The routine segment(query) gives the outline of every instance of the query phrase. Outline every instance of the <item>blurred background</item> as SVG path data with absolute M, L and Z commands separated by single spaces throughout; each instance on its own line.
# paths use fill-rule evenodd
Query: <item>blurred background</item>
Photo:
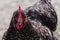
M 18 9 L 18 5 L 22 5 L 21 6 L 23 10 L 32 5 L 38 1 L 40 0 L 0 0 L 0 40 L 2 40 L 2 37 L 5 31 L 8 29 L 10 21 L 14 11 Z M 58 39 L 59 40 L 60 38 L 60 0 L 51 0 L 51 2 L 53 6 L 54 7 L 58 17 L 58 22 L 57 29 L 54 33 L 55 35 Z

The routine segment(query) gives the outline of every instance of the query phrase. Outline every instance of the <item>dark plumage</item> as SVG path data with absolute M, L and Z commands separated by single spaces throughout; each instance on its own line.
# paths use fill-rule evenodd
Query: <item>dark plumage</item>
M 4 35 L 2 39 L 5 40 L 57 40 L 54 38 L 53 31 L 55 31 L 56 30 L 57 18 L 56 12 L 55 11 L 51 4 L 48 0 L 41 0 L 32 6 L 27 8 L 27 9 L 21 11 L 23 12 L 21 12 L 23 17 L 26 21 L 27 22 L 23 23 L 23 25 L 21 29 L 17 29 L 16 25 L 17 21 L 16 19 L 18 18 L 18 11 L 15 11 L 13 15 L 12 19 L 10 23 L 10 25 L 7 31 Z M 24 21 L 24 20 L 23 19 L 23 21 Z
M 51 40 L 54 38 L 52 37 L 52 33 L 50 32 L 49 28 L 46 27 L 46 26 L 40 25 L 40 26 L 39 25 L 37 26 L 37 23 L 34 29 L 34 26 L 32 26 L 32 24 L 31 24 L 33 22 L 28 21 L 23 25 L 23 27 L 19 30 L 16 28 L 16 20 L 15 20 L 17 18 L 18 15 L 18 12 L 17 11 L 14 12 L 9 28 L 8 28 L 7 32 L 4 34 L 4 36 L 3 36 L 3 40 L 40 40 L 41 38 L 42 40 L 48 40 L 49 39 Z M 14 21 L 13 20 L 14 19 Z M 37 26 L 37 27 L 36 26 Z M 46 38 L 47 37 L 47 38 Z
M 51 31 L 55 31 L 56 30 L 57 20 L 57 15 L 53 7 L 49 1 L 47 0 L 41 0 L 35 4 L 34 5 L 30 7 L 25 10 L 24 11 L 25 14 L 28 18 L 29 19 L 33 20 L 36 19 L 42 23 L 42 25 L 47 26 Z

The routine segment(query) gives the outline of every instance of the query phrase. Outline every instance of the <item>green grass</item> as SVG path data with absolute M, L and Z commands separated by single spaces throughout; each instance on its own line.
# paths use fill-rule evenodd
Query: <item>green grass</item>
M 58 19 L 58 23 L 57 30 L 60 31 L 60 19 Z

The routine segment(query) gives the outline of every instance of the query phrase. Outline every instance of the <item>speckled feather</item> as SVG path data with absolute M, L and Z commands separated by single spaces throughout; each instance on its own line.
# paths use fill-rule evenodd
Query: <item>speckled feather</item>
M 23 26 L 19 31 L 16 27 L 17 20 L 16 20 L 18 17 L 18 11 L 15 11 L 13 15 L 12 19 L 10 23 L 10 25 L 8 29 L 4 35 L 3 34 L 3 39 L 1 40 L 55 40 L 54 35 L 53 37 L 53 32 L 51 32 L 56 30 L 57 18 L 57 16 L 55 11 L 51 4 L 48 0 L 40 0 L 40 1 L 36 3 L 36 4 L 32 6 L 27 8 L 27 9 L 21 11 L 23 12 L 21 12 L 23 16 L 27 21 L 27 22 L 23 24 Z M 14 20 L 14 21 L 13 22 L 13 20 Z

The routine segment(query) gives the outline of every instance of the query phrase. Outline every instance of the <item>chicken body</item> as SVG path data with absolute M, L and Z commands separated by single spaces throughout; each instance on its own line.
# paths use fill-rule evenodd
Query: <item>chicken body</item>
M 13 21 L 13 18 L 15 19 L 17 16 L 17 12 L 18 14 L 17 10 L 15 13 L 14 11 L 14 16 L 13 16 L 9 27 L 7 31 L 5 33 L 2 40 L 53 40 L 53 37 L 51 31 L 50 31 L 48 27 L 47 29 L 47 27 L 42 25 L 41 23 L 37 21 L 38 22 L 30 21 L 26 22 L 23 27 L 19 30 L 16 28 L 16 20 Z M 15 21 L 15 22 L 14 23 L 14 21 Z M 38 23 L 38 24 L 37 25 L 37 23 Z
M 53 34 L 53 32 L 51 32 L 56 30 L 57 20 L 57 16 L 55 11 L 51 4 L 48 0 L 41 0 L 35 4 L 34 5 L 29 7 L 24 10 L 22 10 L 22 14 L 24 14 L 22 16 L 28 21 L 24 23 L 22 28 L 19 30 L 16 28 L 16 26 L 18 15 L 18 11 L 15 11 L 12 18 L 10 25 L 6 33 L 4 34 L 3 39 L 4 40 L 55 40 Z
M 56 30 L 57 22 L 57 15 L 55 11 L 53 6 L 52 5 L 49 1 L 50 0 L 40 0 L 40 1 L 33 5 L 33 6 L 26 8 L 26 10 L 24 10 L 24 13 L 29 20 L 35 20 L 35 19 L 41 22 L 42 24 L 43 25 L 48 27 L 51 31 L 55 31 Z

